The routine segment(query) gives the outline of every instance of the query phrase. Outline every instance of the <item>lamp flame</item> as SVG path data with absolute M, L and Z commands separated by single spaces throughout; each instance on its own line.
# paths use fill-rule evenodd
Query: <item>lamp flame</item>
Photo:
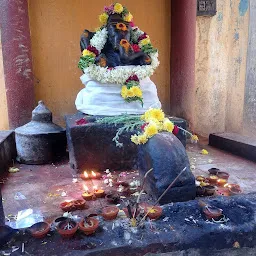
M 97 186 L 95 184 L 93 187 L 94 190 L 97 190 Z
M 93 171 L 91 171 L 92 176 L 95 177 L 96 177 L 96 173 Z
M 85 185 L 83 185 L 85 191 L 88 192 L 89 190 L 87 186 Z
M 87 178 L 90 176 L 88 174 L 85 170 L 84 172 L 84 177 Z

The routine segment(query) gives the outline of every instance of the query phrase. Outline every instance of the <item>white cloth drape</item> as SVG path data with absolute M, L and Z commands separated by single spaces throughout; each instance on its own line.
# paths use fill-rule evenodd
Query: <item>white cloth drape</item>
M 157 90 L 155 85 L 148 77 L 140 81 L 140 87 L 143 93 L 143 100 L 144 104 L 142 108 L 140 101 L 127 103 L 122 97 L 120 93 L 122 85 L 114 84 L 104 84 L 97 81 L 91 79 L 88 75 L 84 74 L 80 78 L 85 87 L 78 94 L 75 103 L 77 110 L 90 115 L 104 115 L 111 116 L 125 114 L 142 114 L 150 108 L 161 108 L 161 104 L 158 98 L 157 94 Z

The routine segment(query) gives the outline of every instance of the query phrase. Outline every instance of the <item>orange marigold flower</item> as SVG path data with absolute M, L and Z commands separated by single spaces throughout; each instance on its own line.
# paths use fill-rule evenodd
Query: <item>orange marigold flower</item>
M 118 30 L 127 31 L 127 26 L 123 23 L 118 23 L 117 22 L 116 27 Z
M 130 44 L 126 39 L 122 39 L 120 42 L 120 45 L 124 48 L 126 52 L 128 52 L 130 48 Z

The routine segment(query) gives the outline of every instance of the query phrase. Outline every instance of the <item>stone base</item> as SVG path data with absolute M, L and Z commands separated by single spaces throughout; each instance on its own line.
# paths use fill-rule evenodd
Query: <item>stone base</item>
M 86 120 L 90 123 L 83 125 L 76 125 L 76 120 L 78 120 L 85 116 L 85 115 L 80 112 L 74 115 L 70 115 L 66 116 L 66 132 L 69 152 L 70 166 L 74 169 L 81 171 L 92 168 L 100 170 L 104 170 L 108 168 L 117 170 L 120 169 L 132 169 L 137 161 L 137 146 L 130 141 L 130 136 L 134 133 L 126 133 L 121 136 L 120 142 L 124 143 L 124 147 L 118 149 L 112 139 L 116 133 L 117 127 L 109 125 L 98 124 L 94 122 L 96 117 L 94 116 L 86 116 Z M 170 118 L 174 123 L 186 129 L 186 121 L 179 118 Z M 177 136 L 185 147 L 186 145 L 186 137 L 182 131 L 179 131 Z

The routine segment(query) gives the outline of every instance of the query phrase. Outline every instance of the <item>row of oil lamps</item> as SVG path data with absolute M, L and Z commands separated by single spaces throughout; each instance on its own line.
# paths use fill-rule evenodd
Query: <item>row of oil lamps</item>
M 228 196 L 240 194 L 242 192 L 240 186 L 237 184 L 228 184 L 229 174 L 226 172 L 221 171 L 217 168 L 212 168 L 208 170 L 209 172 L 209 177 L 199 176 L 196 177 L 197 189 L 197 195 L 200 196 L 210 196 L 215 194 L 216 193 L 220 195 Z

